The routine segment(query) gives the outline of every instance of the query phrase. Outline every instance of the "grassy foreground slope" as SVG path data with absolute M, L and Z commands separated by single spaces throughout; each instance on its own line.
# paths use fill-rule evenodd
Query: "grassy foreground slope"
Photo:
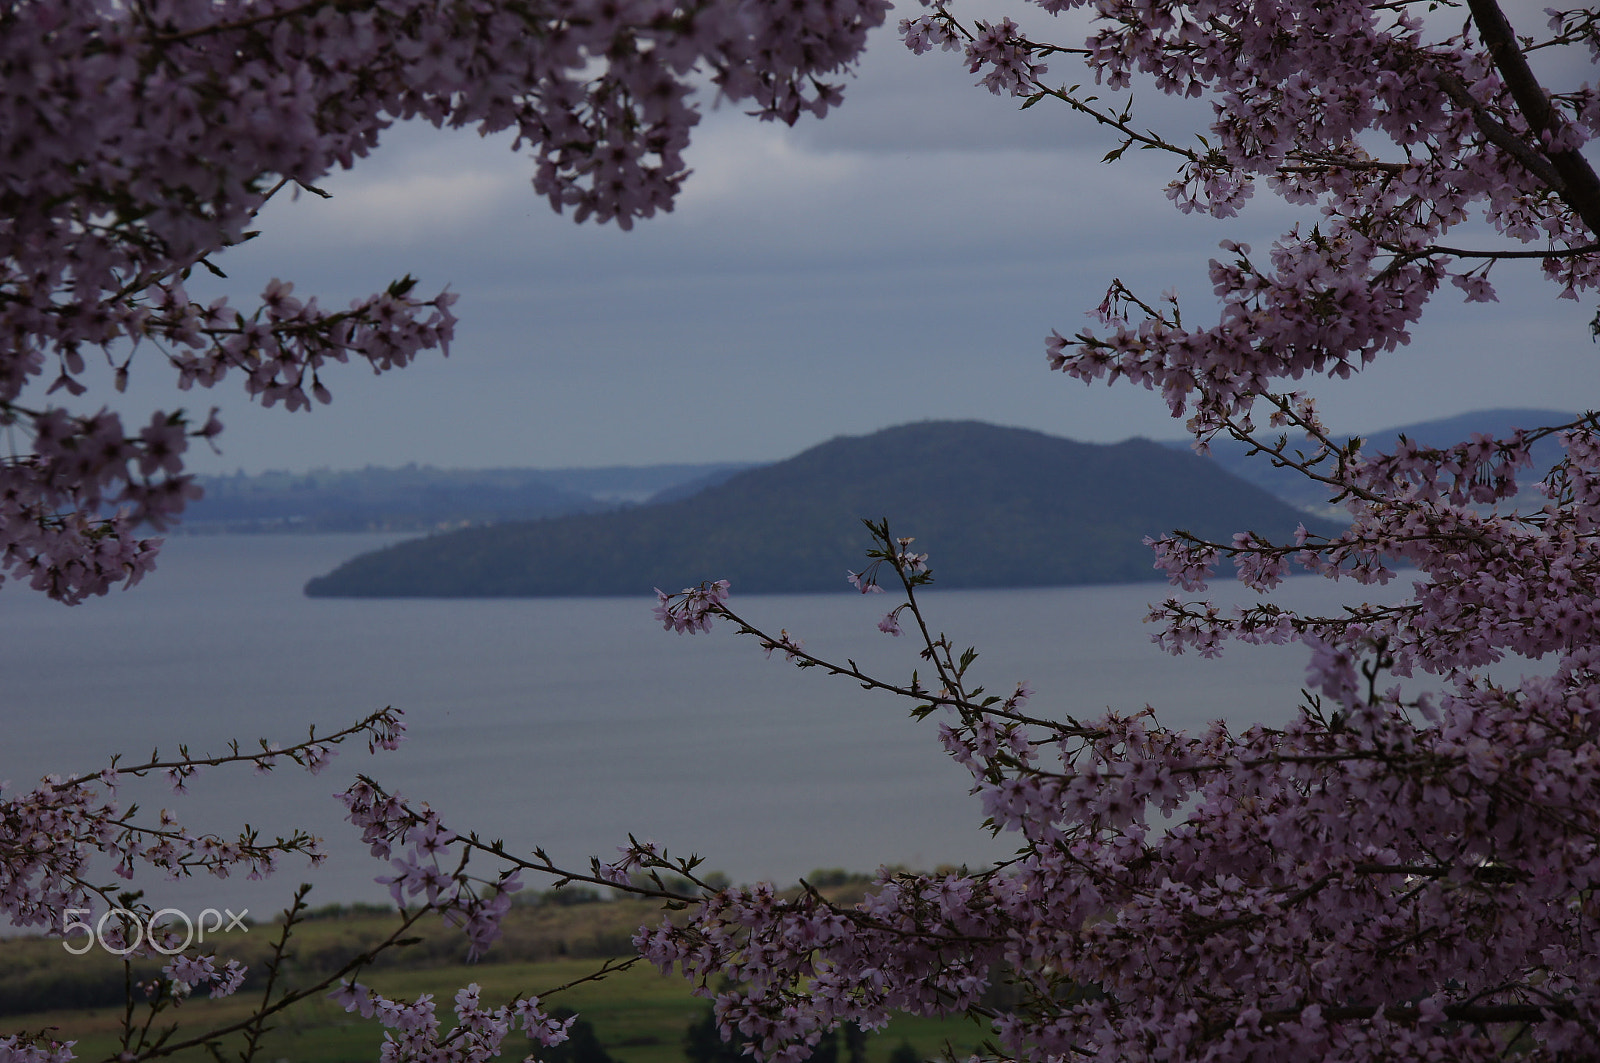
M 419 925 L 416 945 L 386 953 L 378 964 L 361 972 L 359 980 L 392 997 L 409 1000 L 431 993 L 445 1029 L 453 1024 L 452 997 L 463 985 L 478 983 L 489 1006 L 529 993 L 539 994 L 549 1007 L 570 1007 L 592 1026 L 603 1048 L 616 1063 L 685 1063 L 684 1033 L 709 1007 L 681 977 L 662 976 L 643 962 L 598 981 L 581 981 L 607 960 L 631 956 L 630 938 L 637 926 L 661 918 L 660 906 L 638 901 L 598 901 L 584 891 L 567 890 L 512 909 L 505 920 L 503 937 L 478 963 L 466 963 L 466 942 L 458 930 L 433 923 Z M 125 971 L 121 961 L 96 949 L 80 957 L 65 952 L 60 939 L 0 939 L 0 1034 L 55 1028 L 57 1037 L 74 1039 L 79 1060 L 110 1060 L 120 1051 Z M 318 994 L 277 1018 L 256 1059 L 300 1063 L 357 1063 L 376 1060 L 383 1033 L 378 1023 L 350 1014 Z M 388 934 L 396 920 L 392 910 L 329 908 L 296 925 L 284 973 L 290 985 L 309 985 Z M 236 997 L 215 1001 L 198 996 L 163 1014 L 156 1027 L 178 1023 L 173 1043 L 248 1017 L 265 990 L 265 962 L 280 926 L 254 923 L 248 931 L 234 931 L 216 950 L 250 965 L 252 973 Z M 902 1041 L 909 1041 L 924 1059 L 940 1054 L 948 1042 L 964 1057 L 983 1039 L 983 1031 L 969 1020 L 897 1016 L 888 1029 L 869 1038 L 865 1063 L 885 1063 Z M 538 1048 L 519 1034 L 506 1040 L 503 1058 L 520 1061 Z M 841 903 L 859 897 L 863 877 L 851 876 L 842 885 L 823 891 Z M 151 977 L 160 965 L 144 960 L 131 971 L 135 979 Z M 235 1058 L 241 1043 L 237 1036 L 223 1040 L 223 1058 Z M 197 1062 L 211 1057 L 198 1047 L 172 1057 Z
M 706 1009 L 709 1003 L 690 994 L 688 983 L 641 965 L 599 981 L 579 985 L 549 998 L 549 1003 L 571 1008 L 592 1025 L 603 1048 L 618 1063 L 686 1063 L 682 1045 L 686 1030 Z M 455 991 L 472 982 L 481 985 L 485 1003 L 501 1003 L 521 993 L 544 991 L 576 980 L 595 970 L 596 961 L 571 959 L 533 963 L 441 967 L 436 969 L 383 971 L 364 977 L 365 982 L 392 997 L 413 1000 L 422 993 L 433 993 L 445 1029 L 453 1024 L 452 1001 Z M 257 1058 L 264 1061 L 287 1060 L 293 1063 L 375 1063 L 384 1032 L 376 1022 L 351 1015 L 330 1001 L 320 999 L 302 1004 L 278 1020 Z M 884 1030 L 869 1036 L 866 1063 L 885 1063 L 902 1041 L 909 1041 L 924 1059 L 940 1055 L 949 1043 L 963 1059 L 983 1041 L 985 1032 L 968 1019 L 932 1019 L 900 1015 Z M 61 1037 L 75 1038 L 79 1060 L 113 1059 L 120 1049 L 121 1007 L 34 1013 L 2 1019 L 5 1031 L 56 1027 Z M 183 1022 L 178 1037 L 244 1019 L 259 996 L 243 994 L 227 1000 L 191 999 L 172 1017 Z M 519 1061 L 539 1049 L 519 1033 L 506 1039 L 502 1058 Z M 177 1060 L 197 1061 L 210 1058 L 200 1048 L 173 1055 Z
M 306 585 L 308 595 L 340 597 L 508 597 L 634 595 L 725 577 L 739 593 L 813 592 L 842 588 L 846 568 L 860 569 L 867 539 L 859 519 L 887 517 L 895 535 L 914 536 L 930 556 L 941 587 L 1014 587 L 1126 582 L 1158 577 L 1142 538 L 1180 528 L 1221 540 L 1248 528 L 1273 538 L 1288 537 L 1302 520 L 1318 532 L 1334 530 L 1195 455 L 1139 439 L 1112 445 L 1083 444 L 1037 432 L 972 422 L 926 422 L 823 443 L 787 461 L 741 473 L 690 498 L 628 510 L 468 529 L 403 543 L 356 558 Z

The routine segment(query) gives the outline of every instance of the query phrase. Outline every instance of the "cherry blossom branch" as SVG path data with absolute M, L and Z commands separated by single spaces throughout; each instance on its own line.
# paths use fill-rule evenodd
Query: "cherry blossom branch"
M 740 634 L 753 636 L 760 647 L 770 653 L 775 650 L 782 651 L 787 659 L 801 668 L 818 667 L 828 674 L 851 678 L 867 689 L 877 690 L 926 703 L 930 707 L 949 707 L 966 714 L 993 715 L 1023 724 L 1057 727 L 1059 722 L 1029 716 L 994 704 L 974 702 L 962 694 L 956 662 L 949 656 L 950 645 L 943 637 L 933 638 L 915 609 L 925 648 L 922 656 L 934 663 L 944 685 L 943 691 L 931 691 L 915 681 L 909 686 L 885 681 L 863 671 L 852 660 L 842 664 L 821 658 L 804 649 L 804 645 L 785 630 L 775 635 L 756 626 L 721 602 L 725 599 L 719 598 L 694 614 L 696 622 L 701 617 L 720 617 L 737 626 Z M 689 589 L 672 596 L 659 591 L 658 618 L 665 619 L 667 628 L 672 629 L 680 606 L 693 601 L 699 591 Z M 690 630 L 686 623 L 678 630 Z
M 1478 129 L 1488 141 L 1508 154 L 1553 191 L 1564 198 L 1568 196 L 1568 182 L 1564 173 L 1554 164 L 1553 160 L 1536 150 L 1498 119 L 1472 95 L 1466 83 L 1452 71 L 1440 70 L 1435 74 L 1439 85 L 1456 104 L 1471 115 Z
M 90 858 L 99 853 L 110 857 L 120 878 L 132 877 L 136 864 L 150 865 L 180 876 L 203 870 L 220 875 L 241 864 L 258 876 L 271 871 L 280 855 L 303 854 L 319 861 L 321 852 L 312 836 L 300 831 L 264 844 L 248 826 L 236 840 L 188 833 L 169 812 L 163 812 L 157 826 L 135 822 L 136 808 L 121 809 L 113 798 L 123 775 L 143 776 L 162 771 L 178 792 L 204 767 L 250 763 L 263 772 L 285 757 L 315 774 L 325 768 L 339 744 L 365 733 L 370 749 L 393 749 L 404 735 L 399 713 L 387 708 L 331 735 L 319 736 L 312 730 L 307 740 L 281 750 L 263 741 L 261 752 L 202 757 L 163 758 L 154 753 L 147 762 L 122 767 L 116 757 L 109 769 L 65 779 L 48 776 L 36 790 L 4 794 L 0 802 L 0 880 L 7 913 L 15 926 L 41 925 L 59 933 L 64 926 L 62 913 L 96 895 L 112 906 L 116 889 L 86 879 Z M 102 785 L 110 790 L 111 798 L 101 797 Z
M 681 154 L 699 117 L 690 95 L 704 70 L 727 99 L 751 99 L 758 114 L 792 123 L 804 113 L 825 114 L 841 97 L 826 75 L 847 69 L 886 10 L 884 0 L 811 0 L 774 9 L 715 0 L 668 13 L 627 6 L 432 5 L 421 0 L 288 3 L 270 10 L 246 0 L 196 6 L 176 0 L 77 6 L 45 0 L 48 11 L 0 14 L 0 68 L 53 71 L 49 92 L 10 94 L 0 116 L 12 150 L 0 170 L 0 359 L 0 417 L 32 385 L 82 392 L 83 349 L 135 348 L 147 338 L 166 348 L 182 387 L 214 385 L 232 370 L 244 370 L 249 394 L 297 410 L 328 399 L 320 363 L 359 354 L 380 370 L 405 365 L 421 350 L 447 347 L 453 323 L 448 293 L 426 303 L 409 297 L 410 279 L 350 310 L 328 314 L 291 299 L 288 285 L 273 281 L 257 314 L 241 315 L 223 301 L 196 308 L 182 287 L 189 270 L 244 240 L 262 205 L 290 183 L 315 192 L 319 177 L 370 152 L 393 121 L 412 118 L 489 133 L 513 127 L 535 156 L 534 186 L 555 208 L 624 227 L 669 207 L 686 173 Z M 71 604 L 147 572 L 161 542 L 133 538 L 137 523 L 175 520 L 195 490 L 176 451 L 166 480 L 130 483 L 111 465 L 88 460 L 76 484 L 49 481 L 46 456 L 20 453 L 0 474 L 0 497 L 20 500 L 20 511 L 0 523 L 0 555 L 39 589 Z M 135 507 L 125 521 L 99 519 L 101 494 Z M 54 384 L 37 379 L 51 362 L 60 365 Z M 125 381 L 129 362 L 118 354 L 117 383 Z
M 142 777 L 156 771 L 168 772 L 175 784 L 185 781 L 201 767 L 214 767 L 234 763 L 250 763 L 262 770 L 271 770 L 276 760 L 287 759 L 318 772 L 332 753 L 331 747 L 359 735 L 369 735 L 368 750 L 395 749 L 404 736 L 403 713 L 390 706 L 342 729 L 319 737 L 313 723 L 305 741 L 282 748 L 260 738 L 261 752 L 240 752 L 238 740 L 231 740 L 229 754 L 193 756 L 181 745 L 178 759 L 160 759 L 158 752 L 145 762 L 129 765 L 121 763 L 122 754 L 113 755 L 110 768 L 92 774 L 70 777 L 46 785 L 49 789 L 60 790 L 103 782 L 115 785 L 122 776 Z
M 1600 236 L 1600 178 L 1580 152 L 1560 144 L 1565 125 L 1532 71 L 1504 14 L 1495 0 L 1465 0 L 1488 52 L 1534 136 L 1541 142 L 1543 153 L 1554 176 L 1554 183 L 1539 170 L 1533 170 L 1583 218 L 1591 233 Z
M 404 945 L 411 930 L 424 916 L 432 913 L 432 909 L 425 907 L 399 912 L 399 923 L 383 940 L 349 959 L 335 972 L 298 988 L 282 990 L 275 1002 L 270 999 L 292 926 L 305 907 L 303 902 L 307 886 L 296 892 L 274 947 L 274 959 L 268 963 L 271 974 L 262 1000 L 246 1018 L 211 1028 L 202 1033 L 180 1040 L 168 1041 L 152 1046 L 124 1044 L 129 1063 L 139 1060 L 167 1057 L 186 1050 L 207 1046 L 230 1034 L 243 1033 L 246 1037 L 247 1050 L 251 1052 L 263 1033 L 265 1021 L 305 1000 L 326 995 L 329 988 L 358 973 L 375 962 L 386 951 Z
M 1464 258 L 1503 259 L 1553 259 L 1586 256 L 1600 252 L 1600 243 L 1590 243 L 1576 247 L 1518 251 L 1478 249 L 1463 249 L 1440 245 L 1431 245 L 1425 248 L 1411 250 L 1392 245 L 1383 245 L 1386 250 L 1394 251 L 1404 261 L 1436 255 L 1445 255 Z

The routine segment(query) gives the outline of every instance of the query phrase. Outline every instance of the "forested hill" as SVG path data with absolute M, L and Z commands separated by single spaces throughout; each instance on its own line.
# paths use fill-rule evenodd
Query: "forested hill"
M 1180 527 L 1215 539 L 1246 529 L 1287 537 L 1299 521 L 1317 522 L 1202 459 L 1143 439 L 1098 446 L 974 422 L 927 422 L 829 441 L 781 463 L 749 470 L 689 498 L 626 510 L 467 529 L 406 542 L 356 558 L 306 585 L 307 595 L 371 597 L 591 596 L 648 594 L 653 586 L 673 590 L 707 579 L 728 578 L 739 592 L 809 592 L 844 588 L 845 569 L 862 569 L 868 539 L 859 519 L 887 517 L 894 534 L 916 536 L 942 587 L 1003 587 L 1134 581 L 1157 577 L 1142 538 Z

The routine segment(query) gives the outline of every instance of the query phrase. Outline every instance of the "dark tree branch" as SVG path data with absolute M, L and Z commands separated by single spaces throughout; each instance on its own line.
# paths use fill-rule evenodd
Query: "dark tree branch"
M 1567 183 L 1563 176 L 1544 155 L 1530 147 L 1523 139 L 1495 118 L 1471 95 L 1465 82 L 1452 71 L 1440 71 L 1437 75 L 1438 84 L 1460 108 L 1471 113 L 1478 128 L 1486 139 L 1513 157 L 1527 170 L 1559 195 L 1566 196 Z
M 1495 0 L 1468 0 L 1468 5 L 1484 43 L 1518 107 L 1535 136 L 1558 133 L 1565 124 L 1532 71 L 1518 43 L 1515 33 Z M 1600 237 L 1600 177 L 1578 151 L 1569 149 L 1550 151 L 1539 152 L 1559 177 L 1559 185 L 1540 175 L 1582 218 L 1592 233 Z

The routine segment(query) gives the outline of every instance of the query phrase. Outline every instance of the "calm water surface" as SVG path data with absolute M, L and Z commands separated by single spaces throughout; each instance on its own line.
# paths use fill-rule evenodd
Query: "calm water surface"
M 210 769 L 184 797 L 157 786 L 140 792 L 145 808 L 170 807 L 191 824 L 223 832 L 247 821 L 269 836 L 301 826 L 325 837 L 333 859 L 314 873 L 289 860 L 275 882 L 137 882 L 161 903 L 274 911 L 298 881 L 316 881 L 314 900 L 382 899 L 381 873 L 329 797 L 361 771 L 440 810 L 447 822 L 585 867 L 589 853 L 610 857 L 631 831 L 744 880 L 767 876 L 786 883 L 814 868 L 978 862 L 1010 852 L 985 836 L 962 770 L 943 757 L 931 723 L 914 724 L 896 701 L 812 670 L 800 672 L 725 631 L 692 638 L 663 632 L 650 616 L 654 598 L 552 600 L 309 600 L 299 593 L 304 580 L 389 539 L 375 536 L 237 536 L 170 539 L 158 570 L 138 588 L 68 610 L 13 584 L 0 591 L 1 779 L 21 787 L 48 772 L 95 771 L 115 752 L 223 751 L 229 739 L 295 742 L 312 723 L 327 731 L 388 704 L 405 710 L 410 738 L 398 752 L 373 756 L 350 747 L 318 778 L 288 766 L 261 780 L 242 770 Z M 1150 642 L 1143 612 L 1166 588 L 1153 585 L 928 593 L 931 621 L 982 653 L 974 672 L 1000 693 L 1022 679 L 1038 690 L 1032 708 L 1084 716 L 1153 705 L 1166 723 L 1193 728 L 1219 717 L 1238 723 L 1287 719 L 1297 701 L 1307 653 L 1301 648 L 1232 647 L 1221 661 L 1165 657 Z M 892 598 L 854 594 L 842 581 L 839 595 L 738 597 L 730 602 L 755 623 L 796 633 L 820 657 L 851 657 L 878 674 L 904 681 L 917 664 L 914 643 L 881 635 L 875 625 Z M 1300 604 L 1399 592 L 1293 580 L 1280 600 Z

